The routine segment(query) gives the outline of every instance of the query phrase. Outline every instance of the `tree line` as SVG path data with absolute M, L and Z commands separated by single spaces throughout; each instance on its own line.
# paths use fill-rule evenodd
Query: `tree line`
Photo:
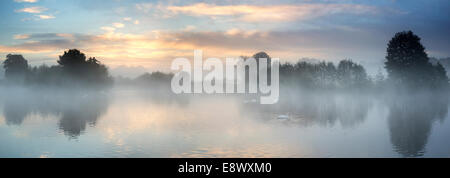
M 368 75 L 364 66 L 356 63 L 349 59 L 341 60 L 337 64 L 330 62 L 322 62 L 314 63 L 302 61 L 295 63 L 285 63 L 280 66 L 280 81 L 283 86 L 298 87 L 305 89 L 367 89 L 398 88 L 411 90 L 430 89 L 447 89 L 449 86 L 449 80 L 445 66 L 450 68 L 450 60 L 430 58 L 426 52 L 424 47 L 421 43 L 421 39 L 411 31 L 398 32 L 388 43 L 385 65 L 387 76 L 380 72 L 376 76 L 372 77 Z M 253 58 L 257 59 L 261 57 L 266 58 L 270 61 L 270 57 L 266 52 L 261 52 L 254 55 Z M 245 60 L 249 57 L 243 57 Z
M 293 86 L 297 86 L 308 89 L 357 89 L 380 88 L 398 88 L 411 90 L 432 89 L 448 89 L 449 85 L 449 80 L 445 66 L 450 67 L 450 60 L 438 60 L 434 58 L 430 58 L 426 52 L 424 47 L 421 43 L 421 39 L 411 31 L 398 32 L 388 43 L 385 65 L 387 76 L 380 73 L 373 77 L 368 76 L 364 67 L 350 60 L 342 60 L 336 65 L 331 62 L 326 62 L 312 63 L 301 61 L 294 64 L 290 63 L 282 64 L 280 68 L 280 80 L 284 85 Z
M 341 60 L 337 66 L 331 62 L 327 62 L 311 63 L 302 61 L 294 64 L 288 63 L 280 65 L 280 76 L 282 84 L 290 86 L 297 86 L 308 89 L 318 88 L 323 89 L 333 89 L 340 88 L 344 89 L 353 88 L 364 88 L 369 87 L 371 82 L 363 66 L 355 63 L 350 60 Z
M 16 54 L 8 54 L 5 61 L 3 63 L 3 67 L 5 71 L 5 77 L 7 84 L 12 85 L 52 86 L 61 86 L 72 87 L 76 86 L 85 87 L 97 87 L 104 88 L 111 85 L 113 80 L 108 71 L 107 67 L 104 65 L 94 57 L 89 58 L 87 59 L 85 54 L 76 49 L 70 49 L 72 50 L 65 51 L 63 55 L 59 56 L 58 65 L 50 66 L 44 65 L 33 67 L 29 65 L 27 60 L 22 55 Z
M 295 86 L 310 89 L 364 89 L 378 87 L 390 87 L 410 89 L 447 89 L 449 86 L 449 80 L 445 66 L 450 66 L 450 60 L 439 60 L 429 57 L 421 43 L 421 39 L 411 31 L 404 31 L 396 34 L 388 43 L 385 67 L 387 73 L 386 77 L 381 73 L 374 77 L 370 77 L 363 66 L 348 59 L 340 61 L 337 65 L 331 62 L 325 62 L 313 63 L 301 61 L 296 63 L 285 63 L 280 66 L 280 78 L 281 84 L 289 86 Z M 95 57 L 87 59 L 85 55 L 75 48 L 67 51 L 61 56 L 59 56 L 58 65 L 52 66 L 43 65 L 36 67 L 32 67 L 28 65 L 28 61 L 21 55 L 15 55 L 9 54 L 3 64 L 6 80 L 10 83 L 24 83 L 30 85 L 71 86 L 75 85 L 100 86 L 104 87 L 112 85 L 112 79 L 109 74 L 107 67 L 99 62 Z M 124 82 L 130 84 L 137 84 L 145 86 L 170 85 L 170 81 L 173 75 L 159 72 L 145 74 L 132 81 Z M 270 64 L 271 58 L 266 52 L 260 52 L 251 57 L 257 59 L 262 58 L 267 58 Z M 250 57 L 242 57 L 247 60 Z

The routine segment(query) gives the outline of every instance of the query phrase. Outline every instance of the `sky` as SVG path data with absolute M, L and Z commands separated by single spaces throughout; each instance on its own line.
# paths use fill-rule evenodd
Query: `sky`
M 1 0 L 0 8 L 0 60 L 4 60 L 7 54 L 21 54 L 29 61 L 30 65 L 55 64 L 58 57 L 66 50 L 75 48 L 80 50 L 90 57 L 95 57 L 108 66 L 114 75 L 135 76 L 146 71 L 169 71 L 172 60 L 180 57 L 193 58 L 194 49 L 203 50 L 204 58 L 215 57 L 224 59 L 228 57 L 248 56 L 264 50 L 273 58 L 279 58 L 284 62 L 294 62 L 304 58 L 336 62 L 343 59 L 350 59 L 365 66 L 371 75 L 382 69 L 388 41 L 399 31 L 410 30 L 420 36 L 429 56 L 438 57 L 450 57 L 450 1 L 446 0 L 282 0 L 275 1 L 259 0 L 231 0 L 213 1 L 173 0 L 165 1 L 123 0 Z

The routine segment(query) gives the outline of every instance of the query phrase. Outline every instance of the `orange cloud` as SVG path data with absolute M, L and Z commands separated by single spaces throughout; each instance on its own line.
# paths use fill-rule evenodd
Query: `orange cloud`
M 27 39 L 31 36 L 27 34 L 17 34 L 19 35 L 14 35 L 14 39 L 23 39 L 21 40 L 26 39 Z
M 52 15 L 34 15 L 40 19 L 45 20 L 49 19 L 53 19 L 56 18 Z
M 78 48 L 90 56 L 98 57 L 102 62 L 110 66 L 141 66 L 163 70 L 168 70 L 172 60 L 181 57 L 192 58 L 194 49 L 203 49 L 205 58 L 210 57 L 237 57 L 243 55 L 251 55 L 260 51 L 266 51 L 273 57 L 290 60 L 295 60 L 301 57 L 308 57 L 324 59 L 341 59 L 353 56 L 344 56 L 350 54 L 356 54 L 352 49 L 358 49 L 359 52 L 368 54 L 364 49 L 372 49 L 373 46 L 365 46 L 367 41 L 378 41 L 371 36 L 361 32 L 336 30 L 322 31 L 290 31 L 285 32 L 265 31 L 247 31 L 236 29 L 221 32 L 203 31 L 190 31 L 168 32 L 155 31 L 139 34 L 122 33 L 106 29 L 103 34 L 95 35 L 73 34 L 59 34 L 53 33 L 16 35 L 15 39 L 20 39 L 20 44 L 5 46 L 0 46 L 0 53 L 49 54 L 55 59 L 66 49 Z M 384 46 L 384 39 L 379 39 L 381 46 Z
M 17 10 L 15 11 L 18 12 L 33 13 L 41 13 L 49 9 L 42 7 L 36 6 L 34 7 L 29 7 Z
M 116 28 L 122 28 L 126 26 L 122 23 L 113 23 L 113 26 Z

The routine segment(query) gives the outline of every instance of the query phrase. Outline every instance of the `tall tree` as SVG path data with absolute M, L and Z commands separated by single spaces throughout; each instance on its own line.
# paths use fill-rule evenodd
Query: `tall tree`
M 7 58 L 3 63 L 3 66 L 5 70 L 5 77 L 9 80 L 23 81 L 28 71 L 28 61 L 21 55 L 15 55 L 9 54 L 8 53 Z
M 389 75 L 389 79 L 396 84 L 411 87 L 418 87 L 429 86 L 434 76 L 433 67 L 429 60 L 427 53 L 425 51 L 425 47 L 421 43 L 421 39 L 411 31 L 404 31 L 396 34 L 388 44 L 387 53 L 385 67 Z
M 58 62 L 62 68 L 62 70 L 66 76 L 75 81 L 91 85 L 98 85 L 103 86 L 110 85 L 112 81 L 109 75 L 107 67 L 94 57 L 92 57 L 87 60 L 85 54 L 76 49 L 71 49 L 65 52 L 61 57 L 60 55 Z
M 63 55 L 61 56 L 59 56 L 59 60 L 56 62 L 62 66 L 71 68 L 75 67 L 75 68 L 86 63 L 86 58 L 85 54 L 76 49 L 70 49 L 69 51 L 65 51 Z

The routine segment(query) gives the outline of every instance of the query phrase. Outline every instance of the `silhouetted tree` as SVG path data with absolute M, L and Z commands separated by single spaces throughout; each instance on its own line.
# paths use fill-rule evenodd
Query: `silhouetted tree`
M 42 65 L 35 67 L 29 67 L 27 61 L 20 55 L 8 55 L 6 60 L 4 61 L 3 66 L 5 69 L 5 76 L 11 81 L 19 82 L 24 81 L 26 85 L 47 86 L 64 86 L 99 87 L 103 88 L 112 85 L 112 79 L 109 75 L 108 68 L 94 57 L 87 60 L 85 55 L 76 49 L 71 49 L 60 56 L 57 62 L 61 65 L 53 66 Z
M 5 70 L 5 77 L 9 80 L 11 81 L 22 82 L 25 78 L 28 71 L 28 61 L 21 55 L 17 55 L 7 54 L 7 59 L 3 62 L 3 66 Z
M 108 70 L 106 66 L 102 64 L 94 57 L 92 58 L 90 58 L 86 61 L 85 68 L 84 72 L 85 71 L 87 75 L 86 78 L 92 82 L 100 82 L 100 84 L 102 84 L 106 85 L 113 81 L 112 80 L 109 76 L 109 74 Z
M 396 85 L 404 86 L 413 88 L 426 87 L 430 87 L 434 85 L 440 77 L 435 76 L 436 70 L 430 62 L 424 46 L 420 42 L 421 39 L 411 31 L 403 31 L 405 32 L 400 32 L 395 35 L 388 45 L 387 52 L 385 67 L 389 75 L 389 79 Z M 439 81 L 438 83 L 443 83 L 443 81 Z
M 92 57 L 87 60 L 85 54 L 76 49 L 70 49 L 69 51 L 65 51 L 63 55 L 59 57 L 58 62 L 62 68 L 64 73 L 65 73 L 67 78 L 72 79 L 80 83 L 83 83 L 91 85 L 100 86 L 106 86 L 112 84 L 112 79 L 109 75 L 108 70 L 106 66 L 102 64 L 94 57 Z
M 69 51 L 65 51 L 63 55 L 61 56 L 59 56 L 59 60 L 56 62 L 62 66 L 70 68 L 77 67 L 86 63 L 86 58 L 85 54 L 76 49 L 70 49 Z

